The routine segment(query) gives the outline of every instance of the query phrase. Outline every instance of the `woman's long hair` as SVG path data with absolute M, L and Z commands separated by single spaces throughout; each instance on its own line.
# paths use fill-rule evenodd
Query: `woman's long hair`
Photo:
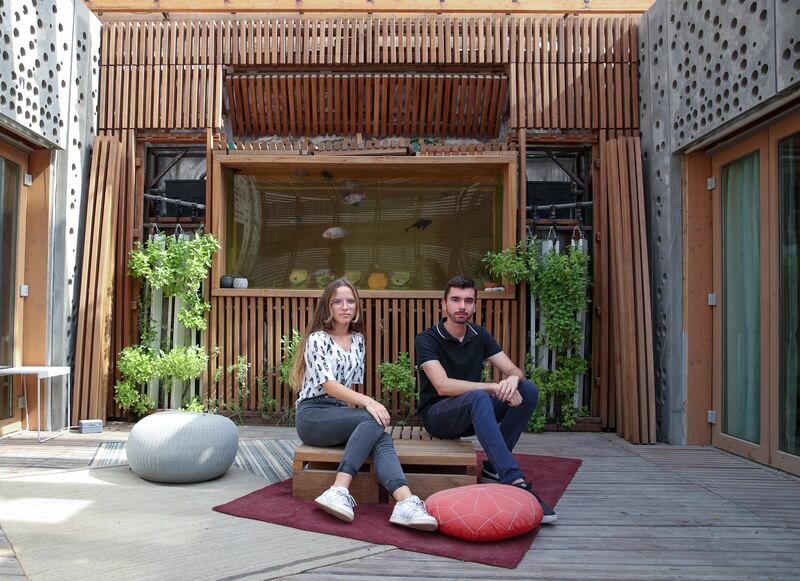
M 348 287 L 352 292 L 356 300 L 354 319 L 350 321 L 349 332 L 361 332 L 362 327 L 360 298 L 357 291 L 351 282 L 345 278 L 340 278 L 333 281 L 326 286 L 317 305 L 312 319 L 305 330 L 302 340 L 295 354 L 295 358 L 290 377 L 290 386 L 296 390 L 301 389 L 306 369 L 304 353 L 308 338 L 313 333 L 320 330 L 330 331 L 334 326 L 333 316 L 330 304 L 337 289 L 343 286 Z

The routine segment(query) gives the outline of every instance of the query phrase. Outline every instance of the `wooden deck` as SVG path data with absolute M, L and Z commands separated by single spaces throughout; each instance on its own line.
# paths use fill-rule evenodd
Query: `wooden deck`
M 306 581 L 328 579 L 520 579 L 799 579 L 800 573 L 800 479 L 711 448 L 632 445 L 612 434 L 550 433 L 539 435 L 524 435 L 517 449 L 521 452 L 579 457 L 584 463 L 557 506 L 559 522 L 542 530 L 517 570 L 508 570 L 396 550 L 307 571 L 287 578 Z M 101 437 L 70 435 L 39 445 L 28 434 L 0 441 L 0 491 L 3 477 L 22 473 L 87 466 Z M 0 532 L 0 579 L 24 578 L 10 547 Z M 293 428 L 241 427 L 241 438 L 296 438 Z M 128 435 L 124 427 L 101 434 L 104 440 L 122 440 Z M 119 576 L 134 574 L 128 570 Z

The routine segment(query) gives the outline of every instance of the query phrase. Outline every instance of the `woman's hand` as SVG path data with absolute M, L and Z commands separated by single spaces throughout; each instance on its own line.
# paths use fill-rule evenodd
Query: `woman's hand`
M 366 405 L 365 408 L 381 426 L 385 428 L 389 426 L 390 422 L 390 416 L 384 405 L 374 400 L 370 400 Z

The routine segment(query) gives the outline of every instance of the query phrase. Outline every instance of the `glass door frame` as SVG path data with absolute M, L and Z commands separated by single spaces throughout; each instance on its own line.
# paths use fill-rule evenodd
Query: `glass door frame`
M 775 301 L 765 301 L 771 291 L 770 278 L 770 245 L 764 238 L 770 231 L 771 220 L 768 167 L 769 153 L 767 134 L 763 132 L 730 146 L 712 156 L 713 174 L 716 184 L 712 194 L 714 254 L 714 286 L 717 296 L 716 306 L 713 311 L 713 331 L 714 337 L 713 362 L 713 409 L 717 410 L 717 420 L 712 429 L 712 445 L 765 464 L 769 464 L 769 395 L 771 382 L 770 355 L 771 326 L 769 305 Z M 723 257 L 722 218 L 722 170 L 724 166 L 756 152 L 759 156 L 759 201 L 760 215 L 759 234 L 760 286 L 760 328 L 761 350 L 760 379 L 760 431 L 758 444 L 726 434 L 722 431 L 723 416 L 722 397 L 723 357 L 723 321 L 724 303 L 722 263 Z
M 13 332 L 14 342 L 12 366 L 22 365 L 23 301 L 18 292 L 18 286 L 24 280 L 25 270 L 25 232 L 27 209 L 27 188 L 24 184 L 24 177 L 28 172 L 28 153 L 11 145 L 0 139 L 0 156 L 17 164 L 20 168 L 18 188 L 15 260 L 14 317 L 14 328 Z M 0 436 L 22 430 L 22 410 L 18 405 L 18 399 L 22 394 L 22 383 L 19 377 L 12 376 L 12 417 L 0 420 Z
M 769 245 L 771 252 L 769 264 L 772 289 L 769 294 L 770 312 L 770 320 L 773 326 L 771 332 L 775 347 L 769 352 L 768 365 L 771 371 L 769 390 L 770 395 L 769 408 L 770 425 L 769 430 L 769 464 L 777 468 L 800 475 L 800 456 L 796 456 L 780 450 L 780 379 L 780 327 L 780 290 L 781 282 L 780 261 L 781 209 L 780 205 L 781 197 L 778 167 L 778 145 L 781 140 L 800 131 L 800 112 L 769 128 L 769 189 L 772 193 L 769 206 L 770 216 Z

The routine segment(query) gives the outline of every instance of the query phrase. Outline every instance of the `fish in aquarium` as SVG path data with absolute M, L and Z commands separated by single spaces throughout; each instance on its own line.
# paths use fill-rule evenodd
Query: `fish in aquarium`
M 340 239 L 345 237 L 347 233 L 347 230 L 341 227 L 337 226 L 333 226 L 325 230 L 322 234 L 323 238 L 330 239 Z
M 343 204 L 351 206 L 359 206 L 362 201 L 363 201 L 365 197 L 362 193 L 354 192 L 346 195 L 343 199 Z
M 404 230 L 408 231 L 411 229 L 415 229 L 419 231 L 425 230 L 432 222 L 431 220 L 422 218 L 418 220 Z

